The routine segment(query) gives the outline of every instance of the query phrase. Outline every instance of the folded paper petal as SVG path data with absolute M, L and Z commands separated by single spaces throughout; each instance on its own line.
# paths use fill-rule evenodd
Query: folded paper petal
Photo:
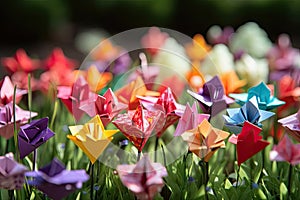
M 13 84 L 8 76 L 5 76 L 3 81 L 4 82 L 0 83 L 0 106 L 6 105 L 7 104 L 13 101 L 14 90 L 14 86 Z M 16 92 L 16 103 L 18 103 L 21 99 L 23 95 L 27 93 L 27 91 L 25 90 L 17 89 Z
M 277 121 L 288 131 L 287 133 L 291 135 L 293 137 L 299 142 L 300 142 L 300 110 L 299 108 L 298 112 L 292 115 L 286 117 L 279 120 Z

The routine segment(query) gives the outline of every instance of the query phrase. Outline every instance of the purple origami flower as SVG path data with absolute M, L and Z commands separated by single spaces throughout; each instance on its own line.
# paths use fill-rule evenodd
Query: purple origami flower
M 82 183 L 88 181 L 89 177 L 84 170 L 66 170 L 65 167 L 58 159 L 54 158 L 50 164 L 36 171 L 27 172 L 25 175 L 28 177 L 33 177 L 34 179 L 28 181 L 29 184 L 35 186 L 39 190 L 43 192 L 55 200 L 59 200 L 65 197 L 69 194 L 82 187 Z
M 289 134 L 295 138 L 299 143 L 300 141 L 300 110 L 299 108 L 298 112 L 292 115 L 286 117 L 279 120 L 278 121 L 283 127 L 287 129 Z
M 218 76 L 214 76 L 212 79 L 204 84 L 202 90 L 201 88 L 198 94 L 188 90 L 188 93 L 199 102 L 200 106 L 204 113 L 209 114 L 210 114 L 212 118 L 222 111 L 226 109 L 228 104 L 232 104 L 235 101 L 225 95 L 223 86 Z
M 0 189 L 12 190 L 17 189 L 21 189 L 24 183 L 24 175 L 26 171 L 28 171 L 26 167 L 18 163 L 14 160 L 13 155 L 12 153 L 9 153 L 4 156 L 0 156 Z
M 8 139 L 12 137 L 13 137 L 14 132 L 13 115 L 13 104 L 11 101 L 11 103 L 4 105 L 6 106 L 0 107 L 0 135 L 5 138 Z M 25 123 L 27 123 L 30 118 L 30 112 L 22 109 L 16 105 L 15 110 L 16 108 L 16 118 L 17 128 L 21 125 Z M 31 112 L 31 117 L 33 117 L 37 116 L 37 113 L 33 112 Z
M 55 133 L 53 132 L 47 127 L 48 123 L 48 118 L 43 118 L 41 119 L 32 121 L 31 123 L 20 127 L 20 131 L 18 135 L 18 143 L 20 154 L 20 158 L 22 159 L 28 155 L 41 145 L 47 141 L 49 139 L 55 135 Z
M 159 163 L 152 163 L 146 154 L 136 165 L 119 165 L 117 168 L 118 173 L 123 184 L 136 195 L 138 199 L 145 200 L 152 200 L 156 193 L 160 191 L 164 185 L 163 177 L 167 176 L 166 168 Z

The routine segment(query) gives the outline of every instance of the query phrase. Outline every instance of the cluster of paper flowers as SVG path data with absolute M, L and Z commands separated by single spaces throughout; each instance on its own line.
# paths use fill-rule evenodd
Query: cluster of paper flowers
M 125 49 L 114 45 L 107 39 L 91 53 L 92 62 L 86 70 L 75 70 L 78 63 L 65 57 L 61 49 L 55 49 L 49 57 L 43 61 L 29 58 L 24 50 L 18 50 L 13 58 L 2 58 L 2 64 L 11 75 L 4 78 L 0 86 L 0 127 L 1 143 L 14 137 L 15 143 L 16 160 L 25 159 L 31 160 L 30 154 L 34 152 L 33 164 L 37 162 L 35 158 L 37 149 L 56 134 L 48 128 L 48 117 L 31 121 L 38 113 L 21 109 L 18 105 L 23 95 L 39 90 L 46 94 L 54 91 L 54 96 L 47 97 L 60 99 L 78 124 L 69 126 L 70 134 L 65 136 L 85 153 L 93 165 L 113 140 L 113 136 L 119 132 L 137 149 L 137 163 L 133 165 L 117 165 L 117 172 L 123 184 L 140 199 L 152 199 L 164 186 L 163 177 L 167 176 L 167 169 L 161 164 L 152 162 L 146 150 L 152 136 L 156 138 L 155 151 L 158 147 L 158 143 L 166 132 L 183 139 L 191 152 L 207 163 L 217 150 L 225 147 L 227 140 L 236 145 L 238 167 L 269 144 L 266 138 L 271 135 L 271 131 L 260 135 L 265 126 L 262 122 L 275 115 L 280 118 L 279 122 L 291 136 L 300 142 L 300 112 L 284 118 L 291 112 L 296 112 L 295 108 L 299 108 L 300 86 L 300 54 L 298 49 L 293 48 L 287 34 L 280 35 L 276 44 L 272 44 L 263 30 L 253 23 L 249 23 L 240 27 L 236 32 L 230 27 L 222 29 L 216 25 L 208 31 L 207 37 L 211 45 L 207 44 L 203 36 L 199 34 L 195 36 L 192 42 L 183 47 L 174 38 L 154 27 L 142 38 L 141 42 L 146 51 L 140 55 L 141 65 L 117 87 L 114 83 L 131 67 L 131 59 Z M 12 190 L 23 188 L 25 175 L 29 178 L 27 184 L 32 185 L 53 199 L 61 199 L 82 186 L 90 178 L 84 170 L 66 170 L 63 164 L 56 158 L 48 165 L 38 170 L 23 165 L 13 159 L 14 155 L 1 148 L 0 167 L 0 188 Z M 299 144 L 293 144 L 288 135 L 281 137 L 279 128 L 273 131 L 274 140 L 279 142 L 270 153 L 270 160 L 289 162 L 292 166 L 300 163 Z M 169 54 L 160 49 L 173 49 L 176 53 L 180 52 L 182 58 L 189 59 L 190 63 L 183 62 L 174 54 Z M 177 74 L 184 75 L 185 80 L 177 76 L 168 76 L 168 70 L 161 70 L 165 66 L 170 66 Z M 147 59 L 163 66 L 148 66 Z M 269 123 L 278 126 L 277 122 L 269 121 Z M 19 88 L 14 91 L 14 84 Z M 160 84 L 155 83 L 159 80 Z

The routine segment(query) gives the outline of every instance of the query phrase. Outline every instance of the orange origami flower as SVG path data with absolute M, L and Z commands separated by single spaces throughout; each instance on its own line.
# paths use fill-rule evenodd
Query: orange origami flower
M 189 147 L 189 151 L 193 152 L 195 154 L 206 162 L 208 162 L 212 155 L 220 148 L 225 148 L 225 144 L 224 140 L 229 136 L 229 133 L 215 128 L 205 119 L 204 119 L 198 127 L 194 129 L 186 131 L 181 135 L 183 139 L 183 140 L 187 142 Z
M 100 91 L 102 89 L 111 81 L 113 77 L 111 73 L 110 72 L 106 72 L 100 73 L 96 67 L 97 66 L 92 65 L 87 71 L 85 76 L 88 83 L 91 91 L 96 92 Z
M 93 60 L 98 60 L 107 61 L 114 60 L 118 56 L 120 51 L 120 47 L 116 46 L 113 45 L 110 40 L 106 39 L 104 40 L 102 40 L 99 44 L 92 52 L 91 56 Z
M 187 73 L 186 77 L 190 85 L 195 91 L 199 91 L 199 89 L 203 87 L 203 85 L 205 82 L 204 76 L 202 74 L 199 69 L 199 64 L 196 63 L 198 62 L 194 62 L 192 65 L 192 67 L 191 71 Z
M 204 38 L 201 34 L 196 34 L 193 38 L 193 43 L 188 44 L 185 46 L 187 55 L 192 59 L 190 60 L 200 61 L 204 59 L 209 51 L 210 51 L 211 47 L 211 46 L 207 44 Z
M 247 81 L 245 80 L 240 80 L 235 71 L 232 70 L 232 71 L 227 72 L 222 74 L 220 77 L 221 80 L 224 87 L 225 93 L 227 95 L 231 93 L 236 93 L 241 92 L 241 87 L 245 86 L 247 83 Z

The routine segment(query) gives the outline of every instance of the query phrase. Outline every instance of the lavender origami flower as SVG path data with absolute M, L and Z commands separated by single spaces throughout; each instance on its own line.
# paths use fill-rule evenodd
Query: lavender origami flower
M 88 180 L 89 176 L 86 174 L 85 170 L 66 170 L 65 167 L 58 159 L 54 158 L 50 164 L 36 171 L 27 172 L 26 175 L 28 177 L 32 177 L 35 179 L 27 181 L 29 184 L 34 186 L 38 189 L 46 194 L 55 200 L 61 199 L 65 197 L 69 194 L 82 187 L 82 183 Z
M 18 143 L 20 154 L 20 158 L 22 159 L 26 156 L 28 155 L 41 145 L 47 141 L 49 139 L 54 136 L 55 133 L 53 132 L 47 127 L 48 123 L 48 118 L 43 118 L 41 119 L 32 121 L 31 123 L 20 127 L 20 131 L 18 135 Z
M 13 114 L 13 104 L 11 101 L 11 103 L 4 105 L 6 106 L 0 107 L 0 135 L 5 138 L 8 139 L 12 137 L 14 133 Z M 16 105 L 15 108 L 16 112 L 16 119 L 17 127 L 27 122 L 30 118 L 30 112 L 22 109 Z M 37 116 L 37 113 L 33 112 L 31 112 L 31 117 L 33 117 Z
M 166 168 L 159 163 L 152 163 L 146 154 L 136 165 L 119 165 L 117 168 L 118 173 L 123 184 L 136 195 L 138 199 L 145 200 L 152 200 L 156 193 L 160 191 L 164 185 L 163 177 L 167 176 Z
M 200 90 L 198 94 L 188 90 L 188 93 L 193 97 L 199 102 L 200 106 L 204 113 L 209 114 L 210 114 L 212 118 L 214 116 L 221 112 L 221 111 L 226 109 L 228 104 L 234 103 L 234 101 L 225 95 L 223 86 L 218 76 L 214 76 L 211 80 L 207 82 L 203 85 L 203 89 Z
M 4 156 L 0 156 L 0 189 L 14 190 L 15 189 L 21 189 L 24 183 L 24 175 L 26 171 L 28 171 L 26 167 L 18 163 L 14 160 L 13 155 L 12 153 L 9 153 Z
M 299 142 L 300 142 L 300 110 L 299 108 L 298 112 L 292 115 L 286 117 L 279 120 L 278 121 L 281 125 L 289 131 L 288 133 L 292 136 Z

